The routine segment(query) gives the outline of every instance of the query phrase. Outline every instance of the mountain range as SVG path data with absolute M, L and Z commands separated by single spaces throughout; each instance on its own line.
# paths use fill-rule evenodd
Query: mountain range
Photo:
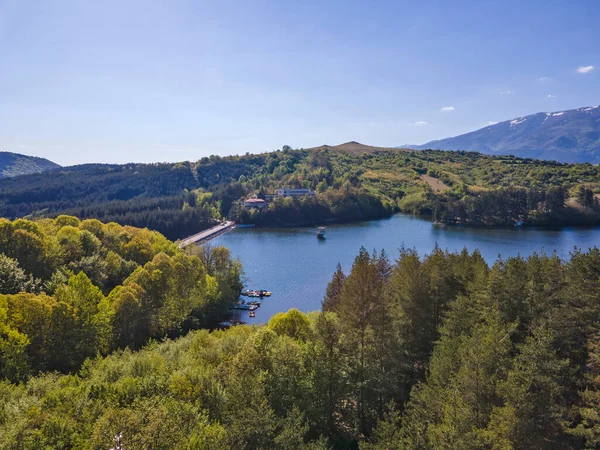
M 22 175 L 42 172 L 44 171 L 61 167 L 60 165 L 43 158 L 30 156 L 8 152 L 0 152 L 0 178 L 12 177 Z
M 427 149 L 475 151 L 482 153 L 504 155 L 510 154 L 521 157 L 576 163 L 600 163 L 600 106 L 595 106 L 555 112 L 542 112 L 494 124 L 472 132 L 453 137 L 429 142 L 422 145 L 409 145 L 401 147 L 420 150 Z

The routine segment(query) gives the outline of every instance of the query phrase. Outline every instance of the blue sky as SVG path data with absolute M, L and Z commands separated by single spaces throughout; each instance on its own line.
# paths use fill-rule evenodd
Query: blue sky
M 493 122 L 537 112 L 598 105 L 600 99 L 600 2 L 596 0 L 560 1 L 311 1 L 234 1 L 124 0 L 82 1 L 0 0 L 0 150 L 43 156 L 65 165 L 86 162 L 138 162 L 194 160 L 210 154 L 238 154 L 274 150 L 286 144 L 306 148 L 326 143 L 334 145 L 351 140 L 382 146 L 420 143 L 467 132 Z

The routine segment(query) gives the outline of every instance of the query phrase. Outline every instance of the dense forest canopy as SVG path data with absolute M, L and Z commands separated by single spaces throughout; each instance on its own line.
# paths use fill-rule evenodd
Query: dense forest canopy
M 296 449 L 361 448 L 370 449 L 545 449 L 596 448 L 600 445 L 600 322 L 600 250 L 595 248 L 586 253 L 575 250 L 569 262 L 545 254 L 499 260 L 490 268 L 478 252 L 449 253 L 437 248 L 425 258 L 403 248 L 393 263 L 384 252 L 361 250 L 348 274 L 337 268 L 328 287 L 321 312 L 306 314 L 294 310 L 276 315 L 265 326 L 241 326 L 222 331 L 193 331 L 180 339 L 152 343 L 137 351 L 119 350 L 106 357 L 88 358 L 79 374 L 41 374 L 20 384 L 0 383 L 0 447 L 15 449 L 44 448 L 85 448 L 192 449 Z M 23 332 L 6 313 L 6 297 L 11 304 L 35 303 L 24 294 L 2 296 L 0 323 L 17 342 Z M 68 303 L 76 289 L 90 284 L 80 275 L 56 291 L 66 291 L 53 301 Z M 151 265 L 181 255 L 153 257 Z M 141 281 L 148 261 L 134 272 Z
M 191 329 L 215 326 L 237 299 L 241 288 L 241 264 L 232 260 L 226 248 L 193 247 L 184 251 L 157 232 L 112 223 L 104 224 L 94 219 L 80 220 L 74 217 L 62 215 L 54 219 L 44 219 L 37 221 L 0 219 L 0 377 L 16 382 L 27 379 L 31 374 L 47 371 L 67 372 L 79 369 L 85 359 L 120 348 L 139 348 L 151 339 L 177 336 Z
M 44 173 L 0 180 L 0 216 L 12 219 L 20 217 L 54 217 L 65 214 L 157 230 L 170 239 L 178 239 L 202 230 L 224 217 L 243 223 L 283 226 L 376 218 L 389 215 L 395 211 L 432 215 L 440 222 L 473 225 L 513 225 L 519 222 L 536 225 L 595 224 L 600 221 L 600 209 L 595 195 L 600 192 L 599 168 L 588 164 L 572 165 L 507 156 L 493 157 L 470 152 L 419 151 L 371 149 L 362 153 L 345 151 L 343 146 L 294 151 L 285 145 L 283 150 L 255 155 L 205 157 L 194 163 L 105 165 L 95 164 L 70 167 Z M 284 186 L 311 189 L 317 191 L 317 197 L 276 199 L 264 211 L 248 210 L 241 206 L 240 200 L 251 195 L 262 198 Z
M 0 151 L 0 178 L 11 177 L 27 174 L 41 172 L 60 167 L 59 165 L 43 158 L 34 157 L 10 152 Z

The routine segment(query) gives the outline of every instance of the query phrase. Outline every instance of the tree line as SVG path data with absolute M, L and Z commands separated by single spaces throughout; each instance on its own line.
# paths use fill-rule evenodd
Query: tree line
M 389 216 L 394 212 L 394 207 L 389 203 L 363 189 L 349 187 L 343 190 L 330 190 L 317 197 L 275 198 L 264 209 L 247 209 L 240 202 L 234 203 L 230 211 L 229 218 L 241 224 L 252 224 L 266 226 L 287 226 L 308 225 L 317 223 L 353 221 L 379 218 Z
M 512 226 L 516 224 L 541 225 L 586 225 L 595 224 L 600 221 L 600 204 L 591 189 L 578 185 L 572 196 L 564 186 L 554 186 L 547 189 L 535 188 L 526 189 L 510 187 L 497 189 L 464 196 L 456 195 L 448 195 L 436 196 L 433 200 L 433 214 L 436 221 L 447 224 L 480 225 L 499 225 Z M 569 199 L 576 201 L 576 206 L 567 204 Z
M 360 250 L 348 274 L 339 265 L 328 285 L 321 312 L 305 314 L 295 310 L 277 314 L 264 326 L 242 326 L 223 331 L 195 331 L 180 339 L 151 344 L 137 352 L 126 350 L 88 361 L 79 376 L 46 374 L 19 385 L 3 383 L 0 398 L 0 445 L 9 448 L 108 448 L 117 442 L 124 448 L 351 449 L 459 448 L 464 449 L 544 449 L 597 448 L 600 443 L 600 323 L 600 250 L 574 251 L 569 261 L 547 254 L 500 259 L 490 267 L 477 251 L 450 253 L 437 248 L 423 258 L 411 249 L 402 249 L 393 263 L 385 253 Z
M 521 221 L 524 216 L 529 223 L 540 225 L 574 225 L 600 222 L 600 212 L 594 195 L 600 193 L 599 168 L 588 164 L 565 164 L 504 156 L 488 156 L 470 152 L 389 150 L 360 154 L 352 154 L 330 147 L 308 150 L 283 146 L 281 150 L 254 155 L 204 157 L 195 162 L 121 165 L 91 164 L 57 169 L 46 172 L 0 180 L 0 218 L 53 218 L 63 214 L 153 229 L 172 239 L 179 239 L 214 225 L 215 221 L 226 217 L 241 222 L 269 226 L 317 224 L 327 220 L 345 221 L 384 217 L 394 212 L 432 215 L 442 222 L 472 225 L 506 225 Z M 269 209 L 260 213 L 242 209 L 241 200 L 251 196 L 263 197 L 281 187 L 308 188 L 317 192 L 317 198 L 298 201 L 281 200 L 272 204 Z M 564 194 L 563 209 L 556 206 Z

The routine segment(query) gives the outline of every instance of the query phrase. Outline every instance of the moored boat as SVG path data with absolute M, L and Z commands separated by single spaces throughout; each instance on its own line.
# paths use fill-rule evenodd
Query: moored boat
M 241 293 L 242 296 L 255 297 L 253 298 L 262 297 L 267 297 L 271 296 L 271 292 L 270 291 L 262 290 L 249 290 L 243 291 Z
M 245 304 L 236 304 L 231 307 L 231 309 L 236 310 L 240 310 L 253 311 L 259 307 L 257 305 Z

